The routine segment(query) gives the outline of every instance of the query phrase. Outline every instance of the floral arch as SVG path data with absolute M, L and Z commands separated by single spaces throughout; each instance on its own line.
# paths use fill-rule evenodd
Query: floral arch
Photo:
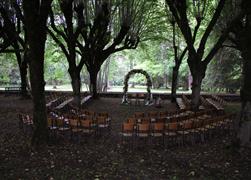
M 147 88 L 147 98 L 148 104 L 151 100 L 151 92 L 152 82 L 150 77 L 148 73 L 145 71 L 141 69 L 134 69 L 130 71 L 129 71 L 127 75 L 125 77 L 124 81 L 123 94 L 123 98 L 122 103 L 128 103 L 127 93 L 128 91 L 128 82 L 131 76 L 135 74 L 139 73 L 145 76 L 147 80 L 147 84 L 146 82 Z

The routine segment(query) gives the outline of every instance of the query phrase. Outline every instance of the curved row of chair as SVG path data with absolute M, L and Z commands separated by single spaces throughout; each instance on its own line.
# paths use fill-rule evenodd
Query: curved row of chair
M 132 122 L 139 123 L 142 121 L 147 122 L 176 122 L 192 118 L 195 118 L 199 116 L 209 117 L 210 116 L 214 116 L 218 114 L 215 110 L 205 110 L 203 111 L 194 112 L 190 111 L 177 111 L 171 112 L 163 111 L 157 112 L 159 111 L 151 111 L 146 113 L 142 112 L 135 112 L 133 116 L 133 117 L 128 118 L 128 121 Z
M 111 127 L 111 119 L 107 112 L 96 112 L 87 110 L 83 110 L 82 109 L 81 114 L 76 115 L 75 113 L 68 113 L 60 114 L 56 112 L 50 112 L 48 115 L 47 121 L 48 127 L 50 134 L 52 137 L 56 137 L 58 135 L 65 137 L 65 136 L 70 135 L 72 139 L 75 136 L 79 137 L 79 135 L 100 135 L 107 132 L 110 133 Z M 29 115 L 25 114 L 18 114 L 19 122 L 19 127 L 23 130 L 25 134 L 31 134 L 33 130 L 33 121 L 31 117 Z
M 85 134 L 86 135 L 99 135 L 104 132 L 110 132 L 111 128 L 111 119 L 108 114 L 107 112 L 96 112 L 88 110 L 81 110 L 83 111 L 76 112 L 69 114 L 66 113 L 62 115 L 56 116 L 52 114 L 51 115 L 48 119 L 48 125 L 49 129 L 53 130 L 57 130 L 62 133 L 63 132 L 71 131 L 71 138 L 75 135 Z
M 181 121 L 156 121 L 152 122 L 146 121 L 142 117 L 142 121 L 132 121 L 133 118 L 128 118 L 127 121 L 122 124 L 122 140 L 130 140 L 134 145 L 134 141 L 141 138 L 148 139 L 153 139 L 157 138 L 162 139 L 162 144 L 168 141 L 164 140 L 167 139 L 172 142 L 175 140 L 177 143 L 182 145 L 190 140 L 190 143 L 199 142 L 204 142 L 206 138 L 208 138 L 217 133 L 220 133 L 230 129 L 231 125 L 231 120 L 230 116 L 223 115 L 214 117 L 210 116 L 203 114 L 205 115 L 195 116 L 193 117 L 191 116 Z M 190 137 L 189 139 L 186 137 Z
M 227 102 L 222 98 L 216 95 L 211 95 L 211 97 L 215 100 L 222 106 L 226 105 Z

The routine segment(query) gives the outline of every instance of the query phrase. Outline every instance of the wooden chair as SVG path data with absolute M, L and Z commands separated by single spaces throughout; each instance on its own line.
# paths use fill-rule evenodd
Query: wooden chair
M 83 134 L 86 135 L 92 135 L 96 133 L 96 125 L 92 119 L 86 119 L 84 120 L 80 120 L 80 124 L 82 131 Z
M 70 131 L 70 129 L 68 125 L 65 120 L 66 119 L 61 118 L 57 118 L 56 121 L 57 130 L 57 134 L 61 136 L 62 134 L 63 138 L 65 138 L 66 134 L 67 136 Z
M 71 138 L 72 140 L 75 135 L 77 136 L 77 140 L 79 140 L 79 136 L 82 131 L 81 126 L 80 128 L 80 123 L 78 119 L 69 119 L 69 125 L 71 133 Z
M 142 105 L 145 105 L 146 101 L 145 98 L 146 98 L 144 93 L 140 93 L 136 96 L 138 96 L 138 103 L 140 106 L 142 102 Z
M 220 115 L 222 116 L 215 117 L 212 121 L 212 126 L 214 126 L 214 135 L 220 135 L 218 136 L 224 135 L 227 131 L 228 133 L 229 128 L 229 124 L 230 120 L 228 116 L 224 115 Z
M 144 112 L 135 112 L 134 115 L 135 118 L 139 120 L 139 123 L 141 119 L 144 118 Z
M 144 143 L 145 145 L 149 137 L 150 133 L 150 124 L 145 124 L 145 123 L 143 124 L 137 124 L 137 129 L 136 136 L 139 143 L 140 138 L 141 139 L 145 140 L 144 141 Z
M 155 142 L 156 139 L 160 139 L 161 141 L 162 146 L 164 143 L 164 123 L 153 123 L 152 126 L 152 130 L 151 135 L 152 139 L 152 143 L 156 143 Z
M 154 121 L 157 123 L 165 123 L 166 122 L 166 118 L 161 117 L 159 118 L 158 118 Z
M 165 124 L 165 126 L 164 139 L 165 145 L 168 140 L 168 145 L 170 141 L 173 145 L 174 144 L 177 142 L 178 134 L 177 135 L 178 127 L 178 123 L 176 122 L 171 122 L 173 123 L 169 123 Z
M 208 139 L 209 139 L 213 136 L 214 136 L 218 125 L 216 123 L 217 119 L 216 118 L 218 117 L 212 117 L 203 121 L 205 121 L 203 128 L 205 128 L 205 138 Z
M 104 132 L 106 131 L 109 132 L 110 135 L 110 129 L 111 131 L 109 123 L 105 117 L 97 117 L 96 120 L 97 124 L 97 128 L 98 134 L 99 135 Z
M 151 119 L 147 117 L 145 117 L 141 119 L 140 123 L 145 124 L 149 124 L 151 121 Z
M 108 112 L 98 112 L 97 115 L 101 117 L 105 117 L 108 118 L 109 116 Z
M 148 117 L 152 120 L 150 121 L 155 122 L 156 120 L 159 116 L 158 117 L 158 112 L 156 111 L 151 111 L 149 112 L 148 113 Z
M 188 139 L 189 136 L 189 139 L 192 144 L 194 143 L 193 139 L 190 139 L 194 137 L 192 135 L 193 131 L 192 133 L 191 129 L 192 131 L 193 121 L 189 120 L 186 121 L 181 124 L 181 128 L 176 132 L 182 136 L 182 144 L 183 146 Z
M 193 121 L 193 126 L 191 130 L 190 130 L 193 135 L 194 141 L 195 142 L 204 142 L 205 140 L 204 133 L 205 135 L 205 129 L 203 127 L 204 121 L 200 119 L 197 119 Z
M 95 117 L 96 113 L 93 111 L 89 110 L 85 110 L 85 114 L 86 116 L 90 116 Z
M 159 112 L 159 117 L 162 118 L 167 118 L 169 115 L 170 114 L 166 111 L 162 111 L 164 112 Z
M 128 94 L 128 97 L 131 105 L 132 104 L 134 103 L 134 105 L 138 105 L 138 98 L 137 94 L 133 93 L 134 94 Z
M 131 123 L 135 125 L 137 124 L 137 119 L 135 118 L 127 118 L 127 123 Z
M 80 117 L 80 119 L 86 120 L 91 119 L 89 120 L 94 120 L 94 117 L 89 115 L 87 115 L 83 117 Z
M 56 119 L 51 117 L 48 117 L 47 120 L 47 124 L 49 132 L 49 133 L 52 137 L 53 138 L 57 137 L 56 136 L 56 131 L 58 127 L 57 127 L 56 123 Z
M 110 122 L 111 124 L 111 116 L 110 118 L 108 112 L 100 112 L 96 115 L 98 115 L 98 117 L 105 117 L 107 122 L 109 123 L 109 126 L 111 126 Z
M 133 123 L 125 122 L 122 125 L 122 134 L 121 132 L 122 137 L 121 140 L 122 138 L 122 143 L 127 142 L 125 141 L 130 141 L 131 146 L 133 147 L 135 135 L 134 132 L 134 125 Z

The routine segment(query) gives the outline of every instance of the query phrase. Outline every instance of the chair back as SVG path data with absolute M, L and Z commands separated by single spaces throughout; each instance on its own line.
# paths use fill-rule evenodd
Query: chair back
M 132 123 L 124 122 L 122 125 L 122 131 L 125 132 L 130 132 L 134 130 L 134 124 Z
M 158 116 L 158 112 L 156 111 L 152 111 L 148 112 L 148 117 L 153 118 L 157 118 Z
M 153 130 L 156 131 L 163 131 L 164 129 L 164 123 L 154 123 L 153 126 Z
M 99 112 L 98 115 L 99 116 L 108 118 L 109 117 L 108 112 Z
M 79 123 L 78 119 L 69 119 L 69 126 L 75 128 L 79 127 Z
M 137 119 L 135 118 L 128 118 L 127 121 L 129 123 L 136 124 L 137 123 Z
M 144 112 L 135 112 L 134 117 L 137 118 L 144 118 Z
M 97 119 L 97 124 L 107 124 L 106 118 L 101 116 L 102 117 L 97 117 L 97 118 L 96 121 Z
M 140 123 L 145 124 L 149 124 L 151 120 L 150 118 L 142 118 Z
M 88 119 L 86 120 L 80 120 L 80 123 L 81 127 L 86 128 L 92 127 L 91 126 L 92 120 Z
M 177 131 L 178 129 L 178 123 L 176 122 L 171 122 L 173 123 L 168 123 L 167 125 L 167 129 L 170 131 Z
M 137 127 L 139 128 L 137 128 L 139 132 L 148 132 L 150 129 L 150 125 L 148 124 L 138 124 Z

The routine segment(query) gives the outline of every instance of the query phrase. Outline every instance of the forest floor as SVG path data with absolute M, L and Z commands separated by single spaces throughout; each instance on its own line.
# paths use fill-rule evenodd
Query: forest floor
M 0 94 L 0 179 L 104 179 L 218 179 L 251 179 L 251 153 L 250 149 L 244 149 L 234 150 L 230 144 L 230 136 L 224 136 L 216 137 L 205 143 L 201 144 L 188 145 L 183 147 L 170 147 L 156 146 L 152 144 L 142 145 L 132 148 L 130 146 L 122 144 L 119 135 L 121 124 L 124 121 L 136 111 L 144 111 L 153 110 L 164 111 L 166 110 L 171 111 L 177 108 L 167 100 L 162 108 L 158 109 L 154 107 L 120 105 L 121 99 L 111 98 L 103 98 L 89 102 L 86 108 L 98 111 L 107 111 L 112 118 L 112 129 L 111 134 L 99 137 L 88 138 L 84 137 L 78 142 L 60 139 L 55 143 L 35 149 L 30 146 L 30 138 L 24 135 L 19 128 L 17 114 L 20 112 L 30 114 L 32 113 L 32 107 L 31 100 L 20 100 L 20 97 L 12 96 L 6 97 Z

